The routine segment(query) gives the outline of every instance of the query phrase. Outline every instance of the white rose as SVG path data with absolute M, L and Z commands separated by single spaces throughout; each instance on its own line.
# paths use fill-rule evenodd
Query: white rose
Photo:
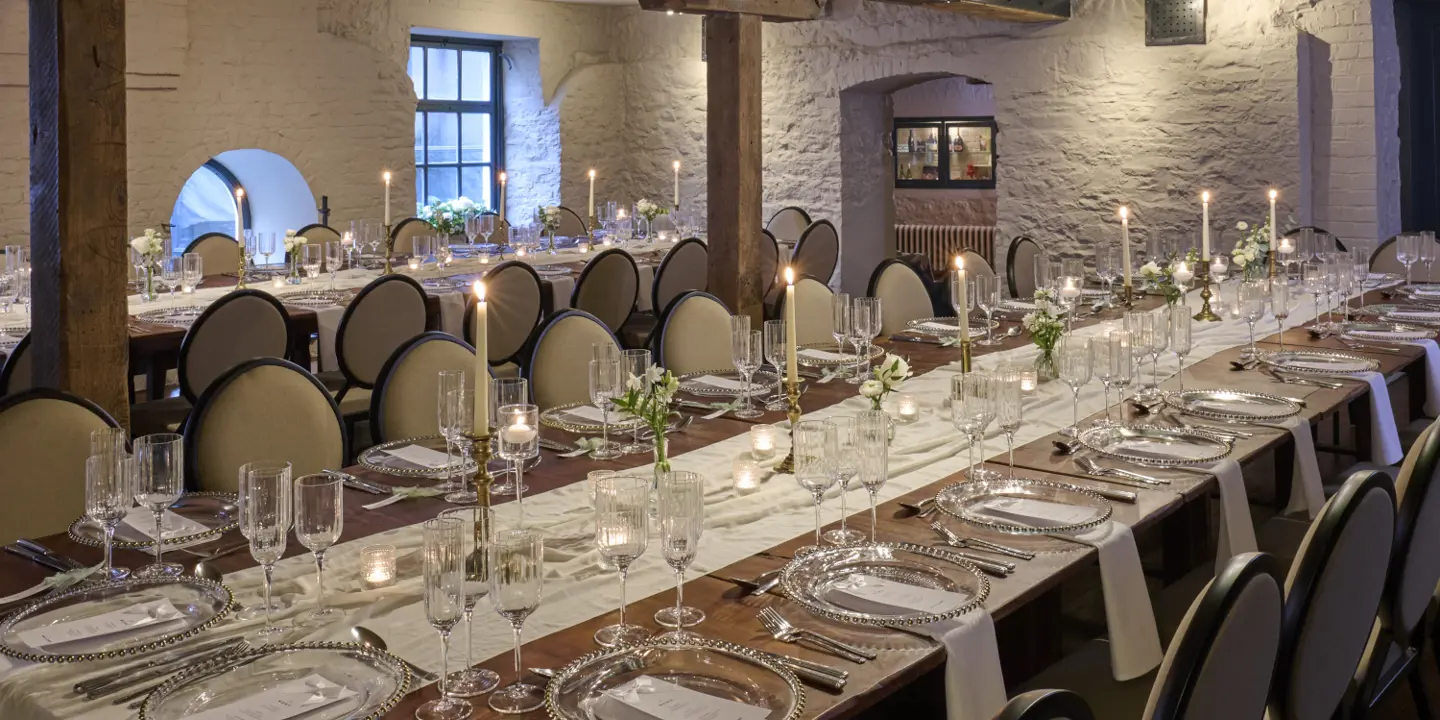
M 291 230 L 286 230 L 285 235 L 286 238 L 292 238 L 296 237 L 296 230 L 290 229 Z
M 1238 222 L 1236 226 L 1238 230 L 1244 231 L 1249 229 L 1249 224 L 1243 220 Z
M 880 396 L 884 391 L 884 387 L 880 381 L 873 380 L 867 380 L 862 383 L 859 391 L 862 396 L 873 399 Z
M 1153 261 L 1147 263 L 1140 268 L 1141 273 L 1147 275 L 1154 275 L 1160 272 L 1159 266 Z
M 148 237 L 143 236 L 138 236 L 130 241 L 130 246 L 135 252 L 143 254 L 147 253 L 150 245 Z

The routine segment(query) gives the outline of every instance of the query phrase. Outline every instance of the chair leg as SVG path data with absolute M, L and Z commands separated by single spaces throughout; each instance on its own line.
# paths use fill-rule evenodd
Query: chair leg
M 1421 675 L 1420 663 L 1416 663 L 1416 665 L 1409 674 L 1408 682 L 1417 711 L 1416 717 L 1422 720 L 1430 720 L 1434 717 Z

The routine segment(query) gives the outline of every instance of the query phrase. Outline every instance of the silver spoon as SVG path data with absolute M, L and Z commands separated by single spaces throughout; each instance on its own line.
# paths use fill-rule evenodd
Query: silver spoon
M 351 636 L 361 645 L 384 652 L 388 649 L 386 642 L 376 633 L 362 626 L 353 626 L 350 631 Z M 412 663 L 403 659 L 400 660 L 409 668 L 412 673 L 426 683 L 438 681 L 438 675 L 425 671 Z

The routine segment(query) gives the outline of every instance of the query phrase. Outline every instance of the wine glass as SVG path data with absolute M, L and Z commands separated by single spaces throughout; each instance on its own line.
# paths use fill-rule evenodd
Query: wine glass
M 516 682 L 493 693 L 488 701 L 491 708 L 505 714 L 518 714 L 538 709 L 544 705 L 544 689 L 522 682 L 522 629 L 525 619 L 540 606 L 544 574 L 544 541 L 540 531 L 533 529 L 500 531 L 491 547 L 490 599 L 497 612 L 513 626 Z
M 265 258 L 266 264 L 274 264 L 272 256 L 277 252 L 277 236 L 275 232 L 262 232 L 254 234 L 254 245 L 256 252 Z
M 841 513 L 840 528 L 824 532 L 822 538 L 828 543 L 840 546 L 858 544 L 865 536 L 858 531 L 847 528 L 847 498 L 850 482 L 858 475 L 860 459 L 859 454 L 857 417 L 851 416 L 836 416 L 828 419 L 835 427 L 836 437 L 835 471 L 841 492 L 839 496 Z
M 978 273 L 969 277 L 969 284 L 973 286 L 974 300 L 974 306 L 984 312 L 986 326 L 985 337 L 976 344 L 988 346 L 1001 344 L 1002 340 L 994 339 L 992 329 L 992 317 L 999 304 L 1000 296 L 1000 284 L 998 276 L 982 273 Z
M 988 480 L 1000 476 L 995 472 L 976 465 L 975 452 L 977 444 L 980 456 L 979 461 L 982 466 L 986 459 L 984 448 L 986 431 L 996 415 L 995 392 L 995 378 L 992 374 L 983 372 L 971 372 L 954 379 L 959 382 L 952 384 L 952 393 L 959 389 L 958 397 L 952 397 L 952 422 L 969 437 L 967 477 L 973 480 Z
M 325 262 L 325 269 L 330 275 L 331 282 L 330 289 L 333 292 L 336 288 L 336 277 L 338 272 L 343 266 L 345 258 L 344 249 L 342 243 L 338 241 L 331 241 L 324 244 Z
M 1023 368 L 1011 366 L 998 373 L 995 379 L 995 411 L 997 425 L 1006 436 L 1009 468 L 1009 478 L 1014 479 L 1014 436 L 1023 421 L 1023 397 L 1021 391 Z
M 657 511 L 663 557 L 676 575 L 676 605 L 658 610 L 654 617 L 657 624 L 673 629 L 662 637 L 677 640 L 692 638 L 694 634 L 683 630 L 697 625 L 704 621 L 705 615 L 701 610 L 683 605 L 684 572 L 696 556 L 704 525 L 704 495 L 703 478 L 697 473 L 686 471 L 670 471 L 659 475 L 657 487 Z
M 129 456 L 127 431 L 121 427 L 104 427 L 90 432 L 90 456 L 103 455 L 115 461 Z
M 1110 331 L 1102 338 L 1091 342 L 1092 354 L 1092 372 L 1102 382 L 1104 389 L 1104 405 L 1106 416 L 1103 420 L 1096 423 L 1096 425 L 1109 425 L 1114 423 L 1111 419 L 1109 394 L 1115 379 L 1114 366 L 1112 359 L 1111 345 L 1115 342 L 1111 336 L 1120 331 Z
M 473 667 L 473 610 L 479 599 L 487 595 L 489 590 L 488 577 L 489 573 L 488 554 L 495 530 L 495 521 L 492 509 L 483 505 L 448 509 L 441 512 L 438 518 L 454 518 L 462 522 L 461 547 L 464 569 L 464 617 L 466 624 L 466 662 L 464 668 L 448 675 L 446 693 L 449 697 L 474 697 L 493 690 L 499 683 L 499 675 L 491 670 Z
M 526 405 L 530 399 L 529 395 L 528 380 L 524 378 L 494 378 L 490 380 L 489 413 L 492 434 L 498 437 L 499 431 L 503 426 L 500 408 Z M 490 496 L 516 495 L 521 498 L 528 488 L 517 483 L 514 476 L 515 470 L 514 464 L 510 463 L 507 473 L 502 474 L 504 479 L 491 485 L 489 492 Z
M 1104 283 L 1107 302 L 1109 297 L 1113 294 L 1113 283 L 1119 276 L 1118 266 L 1119 262 L 1118 248 L 1116 244 L 1107 240 L 1100 240 L 1095 242 L 1095 253 L 1096 275 Z
M 134 502 L 136 464 L 134 458 L 122 453 L 118 454 L 94 454 L 86 460 L 85 515 L 102 528 L 104 533 L 104 557 L 101 577 L 111 580 L 123 580 L 130 575 L 129 569 L 114 566 L 112 562 L 113 538 L 116 526 L 126 515 Z
M 856 424 L 856 438 L 858 458 L 858 478 L 868 493 L 870 505 L 870 529 L 869 542 L 874 545 L 876 538 L 878 493 L 888 479 L 888 464 L 890 417 L 885 411 L 867 410 L 858 414 Z
M 1056 355 L 1059 379 L 1069 387 L 1072 393 L 1072 424 L 1059 432 L 1066 437 L 1077 437 L 1079 433 L 1078 402 L 1080 389 L 1091 381 L 1093 374 L 1093 366 L 1091 340 L 1070 335 L 1061 339 Z
M 821 507 L 825 493 L 836 484 L 838 477 L 836 472 L 837 436 L 835 425 L 829 421 L 809 420 L 796 423 L 793 429 L 793 443 L 794 475 L 797 482 L 813 495 L 815 519 L 815 547 L 821 546 Z
M 445 440 L 447 458 L 445 483 L 441 488 L 447 492 L 455 492 L 463 488 L 455 482 L 456 458 L 456 447 L 461 435 L 468 427 L 461 424 L 457 406 L 464 404 L 467 386 L 466 372 L 461 370 L 439 370 L 437 374 L 437 422 L 439 434 Z M 464 462 L 462 457 L 460 465 Z
M 1319 295 L 1324 292 L 1325 282 L 1325 271 L 1321 263 L 1304 263 L 1301 269 L 1301 282 L 1305 293 L 1311 295 L 1315 308 L 1315 314 L 1314 327 L 1321 328 L 1320 315 L 1320 304 Z
M 1262 279 L 1242 282 L 1239 289 L 1239 299 L 1242 306 L 1243 318 L 1248 323 L 1250 338 L 1249 357 L 1256 357 L 1258 350 L 1255 343 L 1254 326 L 1263 316 L 1268 292 L 1266 280 Z
M 620 360 L 622 367 L 622 377 L 628 382 L 630 378 L 643 378 L 653 363 L 652 357 L 649 350 L 641 349 L 627 349 L 620 352 Z M 641 442 L 640 435 L 644 428 L 643 424 L 636 424 L 631 433 L 631 441 L 619 449 L 625 454 L 638 454 L 650 452 L 653 446 L 650 442 Z
M 649 637 L 650 632 L 643 627 L 626 623 L 626 587 L 629 567 L 645 553 L 649 537 L 649 507 L 650 479 L 638 476 L 611 475 L 594 479 L 595 543 L 601 558 L 618 570 L 620 577 L 620 595 L 619 622 L 602 628 L 595 633 L 594 640 L 604 648 L 639 642 Z
M 324 583 L 324 557 L 327 550 L 338 542 L 343 530 L 343 478 L 337 475 L 313 474 L 294 479 L 294 527 L 297 540 L 314 555 L 317 577 L 317 608 L 312 612 L 299 616 L 296 620 L 297 625 L 311 627 L 323 626 L 344 617 L 344 610 L 325 606 Z
M 181 285 L 183 278 L 183 267 L 181 259 L 174 256 L 167 256 L 160 261 L 160 271 L 159 278 L 162 284 L 168 288 L 170 298 L 173 302 L 176 289 Z
M 731 342 L 733 363 L 743 380 L 742 396 L 744 400 L 744 407 L 731 413 L 736 417 L 742 419 L 753 419 L 763 415 L 763 411 L 753 408 L 751 393 L 752 377 L 763 361 L 763 334 L 758 331 L 749 331 L 749 316 L 734 316 L 732 320 L 732 335 Z M 735 322 L 742 319 L 743 323 Z
M 271 613 L 274 564 L 284 555 L 288 535 L 292 525 L 293 501 L 290 463 L 251 467 L 244 487 L 245 497 L 240 506 L 240 521 L 245 528 L 252 557 L 262 566 L 263 574 L 264 627 L 250 635 L 251 641 L 266 644 L 277 639 L 286 632 L 273 624 Z
M 785 324 L 785 320 L 769 320 L 764 323 L 764 354 L 766 359 L 775 369 L 777 378 L 783 380 L 786 376 L 785 366 L 787 354 L 787 344 Z M 783 391 L 777 390 L 765 407 L 768 411 L 782 411 L 788 409 L 788 401 Z
M 1034 256 L 1033 261 L 1035 288 L 1040 289 L 1049 288 L 1055 276 L 1052 273 L 1052 266 L 1048 254 L 1041 252 Z M 1027 301 L 1031 298 L 1018 298 Z
M 845 340 L 853 335 L 853 328 L 851 296 L 847 293 L 837 293 L 832 296 L 832 335 L 837 343 L 838 351 L 841 355 L 845 355 Z M 849 363 L 841 363 L 837 377 L 849 377 L 850 373 Z
M 139 437 L 134 443 L 137 474 L 134 490 L 136 502 L 153 512 L 155 529 L 152 539 L 154 547 L 154 563 L 138 569 L 134 575 L 138 578 L 165 578 L 180 576 L 185 570 L 180 564 L 162 562 L 164 511 L 183 494 L 183 439 L 179 434 L 159 433 Z
M 319 245 L 313 245 L 307 244 L 300 247 L 301 263 L 307 278 L 312 279 L 317 278 L 322 266 L 324 249 Z
M 859 297 L 852 300 L 852 326 L 857 349 L 856 374 L 846 381 L 855 384 L 861 383 L 872 378 L 871 369 L 872 341 L 882 328 L 881 303 L 880 298 L 870 297 Z
M 1152 358 L 1152 397 L 1160 394 L 1158 374 L 1158 360 L 1160 356 L 1169 346 L 1170 336 L 1170 313 L 1164 308 L 1151 313 L 1152 328 L 1149 338 L 1148 348 Z
M 1125 388 L 1135 376 L 1135 356 L 1131 346 L 1138 343 L 1131 331 L 1117 330 L 1109 333 L 1108 356 L 1110 382 L 1118 389 L 1117 404 L 1120 408 L 1120 418 L 1124 420 L 1124 396 Z
M 1270 293 L 1271 308 L 1278 325 L 1278 339 L 1280 351 L 1284 352 L 1284 322 L 1288 317 L 1290 306 L 1290 288 L 1284 277 L 1279 277 L 1271 284 Z
M 1425 274 L 1424 282 L 1429 283 L 1432 279 L 1430 272 L 1431 266 L 1436 258 L 1436 245 L 1435 236 L 1433 231 L 1422 231 L 1418 233 L 1419 238 L 1418 242 L 1419 246 L 1418 253 L 1419 262 L 1424 266 Z
M 511 462 L 515 478 L 517 505 L 523 502 L 523 494 L 526 489 L 523 479 L 524 462 L 538 456 L 539 452 L 539 411 L 537 406 L 530 404 L 500 406 L 498 423 L 503 423 L 499 431 L 498 453 L 501 458 Z M 520 509 L 523 518 L 523 504 Z
M 589 364 L 589 390 L 591 402 L 602 411 L 602 444 L 590 453 L 591 459 L 608 460 L 620 457 L 621 452 L 612 446 L 608 437 L 608 426 L 609 412 L 613 399 L 625 393 L 626 383 L 621 371 L 621 364 L 618 359 L 606 360 L 591 360 Z
M 1177 379 L 1179 383 L 1179 390 L 1183 393 L 1184 364 L 1185 356 L 1189 354 L 1193 348 L 1192 333 L 1192 317 L 1184 306 L 1178 306 L 1172 309 L 1171 326 L 1171 337 L 1170 350 L 1176 354 L 1179 365 L 1177 373 Z
M 451 696 L 448 691 L 448 663 L 450 634 L 464 615 L 467 600 L 464 544 L 465 524 L 459 517 L 443 516 L 425 521 L 422 526 L 422 548 L 423 602 L 427 621 L 439 633 L 441 646 L 441 672 L 439 676 L 440 697 L 421 706 L 415 713 L 417 720 L 461 720 L 471 715 L 472 706 L 468 701 Z
M 182 257 L 182 294 L 192 294 L 203 280 L 203 256 L 197 253 L 185 253 Z
M 442 428 L 448 429 L 447 440 L 447 457 L 450 479 L 446 481 L 450 491 L 442 499 L 453 504 L 468 504 L 477 502 L 477 492 L 468 481 L 469 473 L 465 472 L 468 443 L 464 433 L 474 426 L 474 396 L 464 385 L 464 374 L 461 372 L 461 387 L 446 392 L 439 409 Z M 448 455 L 448 447 L 453 442 L 459 451 L 457 455 Z M 458 470 L 458 485 L 454 480 Z
M 1406 285 L 1413 284 L 1411 269 L 1413 264 L 1419 260 L 1419 236 L 1412 233 L 1402 233 L 1397 236 L 1396 243 L 1397 260 L 1406 267 Z

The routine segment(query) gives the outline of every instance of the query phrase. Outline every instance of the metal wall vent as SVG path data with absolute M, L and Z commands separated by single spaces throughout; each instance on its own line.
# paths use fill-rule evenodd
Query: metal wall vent
M 1206 16 L 1206 0 L 1146 0 L 1146 44 L 1152 46 L 1187 44 L 1206 44 L 1205 22 Z

